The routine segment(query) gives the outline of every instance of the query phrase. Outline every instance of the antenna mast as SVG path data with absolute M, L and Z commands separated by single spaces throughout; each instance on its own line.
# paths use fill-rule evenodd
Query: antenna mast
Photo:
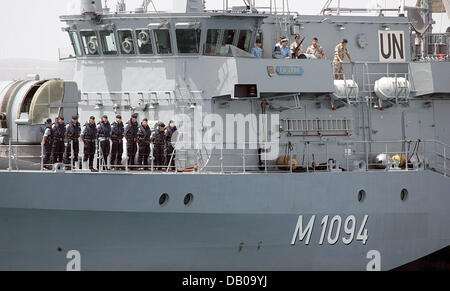
M 117 3 L 116 7 L 116 11 L 119 12 L 126 12 L 126 5 L 125 0 L 119 0 Z

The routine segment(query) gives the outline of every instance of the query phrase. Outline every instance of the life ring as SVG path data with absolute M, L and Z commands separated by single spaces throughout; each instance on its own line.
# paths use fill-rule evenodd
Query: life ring
M 122 43 L 122 47 L 123 51 L 127 54 L 130 54 L 131 53 L 133 49 L 133 45 L 132 42 L 127 39 L 128 40 L 123 41 Z
M 98 51 L 98 47 L 96 41 L 92 40 L 88 42 L 88 50 L 89 54 L 93 54 L 92 55 L 97 53 Z
M 138 35 L 138 39 L 140 40 L 143 45 L 144 43 L 144 45 L 149 43 L 150 37 L 149 33 L 146 31 L 141 31 Z

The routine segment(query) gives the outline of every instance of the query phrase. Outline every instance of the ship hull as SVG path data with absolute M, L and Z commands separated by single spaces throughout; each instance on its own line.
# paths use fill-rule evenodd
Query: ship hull
M 326 173 L 296 174 L 152 174 L 112 174 L 13 172 L 0 173 L 1 194 L 0 199 L 0 270 L 66 270 L 72 264 L 72 249 L 79 253 L 81 270 L 365 270 L 371 267 L 374 251 L 380 255 L 380 270 L 389 270 L 404 265 L 450 245 L 450 218 L 446 209 L 450 202 L 448 177 L 429 171 Z M 183 203 L 186 193 L 192 193 L 194 198 L 188 206 Z M 159 200 L 162 193 L 170 195 L 168 201 L 161 207 Z M 345 226 L 350 217 L 354 218 L 355 227 L 352 236 L 349 230 L 351 223 Z M 312 220 L 311 235 L 300 236 Z M 400 193 L 403 188 L 409 190 L 406 199 L 402 202 Z M 366 194 L 359 202 L 358 192 L 363 189 Z M 367 230 L 365 239 L 357 238 Z M 300 217 L 303 225 L 298 229 Z

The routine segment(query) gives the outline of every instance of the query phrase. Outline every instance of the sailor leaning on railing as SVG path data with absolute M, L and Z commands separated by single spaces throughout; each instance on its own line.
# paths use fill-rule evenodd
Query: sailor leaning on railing
M 353 65 L 354 62 L 350 55 L 350 54 L 347 48 L 348 40 L 344 39 L 336 46 L 335 51 L 335 56 L 333 61 L 335 78 L 337 80 L 343 80 L 344 78 L 344 61 L 346 55 L 350 61 Z

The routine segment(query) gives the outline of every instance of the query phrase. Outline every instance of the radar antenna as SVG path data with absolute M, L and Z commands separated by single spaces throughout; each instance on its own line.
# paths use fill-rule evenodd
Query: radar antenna
M 153 0 L 143 0 L 142 7 L 145 13 L 146 12 L 148 11 L 148 6 L 151 4 L 155 12 L 157 12 L 157 10 L 154 4 Z
M 327 0 L 322 9 L 321 10 L 320 14 L 325 14 L 325 12 L 330 6 L 332 2 L 332 0 Z
M 248 9 L 251 11 L 252 11 L 254 7 L 254 3 L 253 2 L 255 1 L 249 0 L 243 0 L 243 1 L 247 8 Z
M 126 5 L 125 0 L 118 0 L 116 7 L 116 11 L 119 12 L 125 12 L 126 10 Z
M 151 4 L 156 14 L 158 14 L 158 12 L 154 4 L 153 0 L 143 0 L 141 5 L 136 8 L 135 11 L 137 13 L 144 13 L 148 12 L 148 8 L 150 4 Z

